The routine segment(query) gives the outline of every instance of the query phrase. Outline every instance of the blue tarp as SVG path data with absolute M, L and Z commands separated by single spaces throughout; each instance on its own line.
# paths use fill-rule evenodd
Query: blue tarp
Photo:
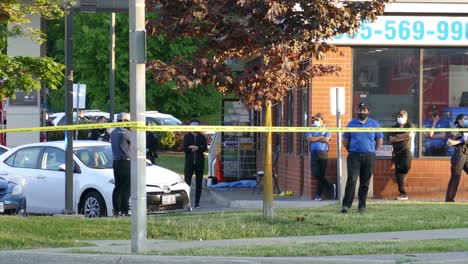
M 213 185 L 210 186 L 210 188 L 251 188 L 255 186 L 256 184 L 256 180 L 240 180 L 242 181 L 226 182 L 221 182 L 217 184 Z

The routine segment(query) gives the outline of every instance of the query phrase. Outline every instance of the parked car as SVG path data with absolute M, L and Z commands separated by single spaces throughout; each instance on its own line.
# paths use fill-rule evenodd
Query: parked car
M 11 181 L 9 181 L 4 178 L 0 177 L 0 214 L 24 214 L 26 207 L 26 199 L 23 193 L 23 188 L 21 185 Z
M 49 214 L 64 213 L 65 204 L 65 141 L 52 141 L 23 145 L 12 149 L 0 156 L 0 175 L 6 179 L 10 176 L 18 175 L 24 178 L 24 192 L 27 202 L 26 213 Z M 112 202 L 112 194 L 114 186 L 111 145 L 107 142 L 87 140 L 81 141 L 73 141 L 73 154 L 74 165 L 73 174 L 73 202 L 74 210 L 89 217 L 111 216 L 113 211 Z M 148 162 L 146 168 L 146 179 L 147 207 L 148 213 L 155 213 L 160 211 L 190 209 L 190 188 L 184 181 L 182 177 L 174 172 L 152 164 Z
M 100 111 L 101 110 L 85 110 L 83 113 L 83 118 L 86 120 L 92 120 L 96 121 L 99 118 L 104 117 L 109 120 L 110 115 L 109 113 Z M 56 126 L 65 125 L 66 121 L 65 114 L 64 112 L 59 112 L 48 115 L 48 119 L 50 125 Z M 77 112 L 73 112 L 73 118 L 74 122 L 77 122 L 78 118 Z
M 10 149 L 2 145 L 0 145 L 0 155 L 4 153 Z

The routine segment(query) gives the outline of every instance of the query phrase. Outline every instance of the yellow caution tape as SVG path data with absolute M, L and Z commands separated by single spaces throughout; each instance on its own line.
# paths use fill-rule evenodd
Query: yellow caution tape
M 188 125 L 171 126 L 167 125 L 163 126 L 146 126 L 144 122 L 118 122 L 116 123 L 104 123 L 82 124 L 59 126 L 33 127 L 31 128 L 22 128 L 0 129 L 0 133 L 27 132 L 32 132 L 36 131 L 40 132 L 51 131 L 80 130 L 86 130 L 108 128 L 127 127 L 132 130 L 149 131 L 189 132 L 191 131 L 206 132 L 234 132 L 238 133 L 247 132 L 283 132 L 287 133 L 294 132 L 304 133 L 309 132 L 401 132 L 429 132 L 433 131 L 446 132 L 468 132 L 468 128 L 383 128 L 366 128 L 328 127 L 324 128 L 310 127 L 276 127 L 254 126 L 186 126 Z

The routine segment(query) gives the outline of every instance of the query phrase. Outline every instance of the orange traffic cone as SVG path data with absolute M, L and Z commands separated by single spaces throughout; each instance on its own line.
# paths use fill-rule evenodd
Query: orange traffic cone
M 223 181 L 224 180 L 223 178 L 220 161 L 219 156 L 220 155 L 216 155 L 215 161 L 216 159 L 215 170 L 215 176 L 217 179 L 217 181 L 218 183 Z

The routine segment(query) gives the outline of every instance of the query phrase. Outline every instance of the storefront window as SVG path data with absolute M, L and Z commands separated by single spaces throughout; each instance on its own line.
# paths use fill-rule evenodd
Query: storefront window
M 423 49 L 423 111 L 422 115 L 423 119 L 423 127 L 432 127 L 441 128 L 454 126 L 453 122 L 456 116 L 461 113 L 468 114 L 468 49 Z M 423 138 L 422 147 L 422 156 L 450 156 L 453 151 L 452 148 L 447 147 L 446 143 L 449 133 L 437 132 L 432 135 L 426 132 L 422 137 Z
M 417 127 L 419 123 L 419 91 L 420 53 L 418 48 L 378 48 L 364 47 L 362 48 L 353 48 L 353 113 L 355 116 L 357 105 L 363 101 L 370 105 L 370 117 L 378 121 L 382 127 L 390 127 L 396 124 L 396 115 L 399 110 L 406 110 L 409 116 L 407 121 L 414 123 Z M 384 133 L 384 144 L 381 151 L 376 152 L 379 157 L 391 157 L 392 148 L 391 144 L 388 140 L 388 134 Z M 414 154 L 418 157 L 418 137 L 416 135 L 414 145 Z

